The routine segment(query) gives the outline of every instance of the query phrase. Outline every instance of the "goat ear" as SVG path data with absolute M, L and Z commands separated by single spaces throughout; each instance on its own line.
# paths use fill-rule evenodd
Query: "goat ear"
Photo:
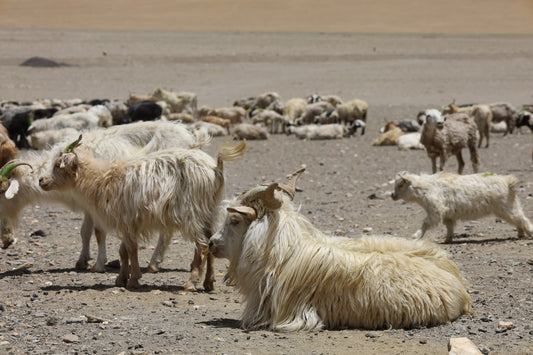
M 5 195 L 6 199 L 10 199 L 14 197 L 18 191 L 19 189 L 19 184 L 18 180 L 14 179 L 13 179 L 10 184 L 8 188 L 5 193 Z
M 256 219 L 256 212 L 253 208 L 246 206 L 237 206 L 235 207 L 229 207 L 228 206 L 227 211 L 231 213 L 238 213 L 243 215 L 249 219 L 253 220 Z
M 76 168 L 77 164 L 77 156 L 73 153 L 66 153 L 68 154 L 63 154 L 61 158 L 60 168 L 68 168 L 72 169 Z

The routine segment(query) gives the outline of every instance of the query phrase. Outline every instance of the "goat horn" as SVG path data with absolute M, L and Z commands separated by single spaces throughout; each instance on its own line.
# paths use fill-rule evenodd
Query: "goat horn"
M 73 149 L 81 145 L 82 134 L 81 136 L 81 133 L 78 139 L 67 146 L 64 151 L 65 153 L 69 153 L 72 152 Z
M 301 168 L 295 172 L 290 175 L 287 180 L 286 183 L 279 184 L 279 189 L 280 189 L 288 195 L 293 201 L 294 197 L 296 188 L 296 181 L 305 170 L 305 168 Z
M 21 162 L 15 163 L 17 162 L 11 161 L 4 165 L 0 171 L 0 180 L 3 181 L 9 179 L 10 175 L 15 168 L 21 165 L 26 165 L 33 169 L 31 165 L 27 163 Z
M 279 199 L 275 197 L 275 190 L 279 187 L 278 183 L 274 183 L 270 185 L 265 190 L 261 192 L 260 197 L 263 201 L 265 206 L 270 209 L 276 209 L 280 208 L 282 203 Z

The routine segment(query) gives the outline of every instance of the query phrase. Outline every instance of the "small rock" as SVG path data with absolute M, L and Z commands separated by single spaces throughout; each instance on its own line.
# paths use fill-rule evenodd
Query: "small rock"
M 2 347 L 11 344 L 7 341 L 0 341 L 0 347 Z
M 372 232 L 373 228 L 371 227 L 365 227 L 364 229 L 363 227 L 363 232 L 366 233 L 368 233 Z
M 63 337 L 62 341 L 66 343 L 77 343 L 79 341 L 79 337 L 73 334 L 68 334 Z
M 475 344 L 469 339 L 465 337 L 460 338 L 450 338 L 448 346 L 449 355 L 480 355 L 482 354 Z
M 106 323 L 110 322 L 108 320 L 97 317 L 92 316 L 88 315 L 86 316 L 87 322 L 88 323 Z
M 378 332 L 374 331 L 370 331 L 366 333 L 365 336 L 369 338 L 375 338 L 380 337 L 381 334 Z
M 66 324 L 80 324 L 85 323 L 87 322 L 87 318 L 84 316 L 82 316 L 78 318 L 73 318 L 65 319 L 64 322 Z
M 173 307 L 173 305 L 171 301 L 164 301 L 161 303 L 165 306 L 169 307 Z
M 497 333 L 500 333 L 505 332 L 514 328 L 514 324 L 512 322 L 504 321 L 500 321 L 496 330 Z

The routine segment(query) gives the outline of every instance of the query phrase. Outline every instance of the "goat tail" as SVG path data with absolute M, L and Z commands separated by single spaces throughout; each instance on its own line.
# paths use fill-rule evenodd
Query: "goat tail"
M 513 175 L 509 175 L 508 180 L 508 182 L 509 190 L 515 192 L 517 186 L 520 180 Z
M 212 138 L 211 136 L 206 129 L 198 129 L 200 130 L 195 130 L 193 134 L 194 136 L 194 143 L 188 148 L 193 149 L 198 149 L 202 148 L 211 144 Z
M 246 140 L 244 140 L 237 145 L 232 145 L 229 143 L 225 143 L 221 145 L 218 149 L 217 154 L 217 169 L 223 171 L 223 161 L 230 161 L 235 160 L 241 157 L 245 152 L 247 147 L 246 144 Z

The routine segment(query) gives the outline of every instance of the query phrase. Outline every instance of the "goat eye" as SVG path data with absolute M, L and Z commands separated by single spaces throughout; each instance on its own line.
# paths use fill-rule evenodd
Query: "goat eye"
M 231 219 L 230 217 L 230 224 L 232 225 L 236 225 L 240 223 L 240 219 L 236 217 L 232 217 Z

